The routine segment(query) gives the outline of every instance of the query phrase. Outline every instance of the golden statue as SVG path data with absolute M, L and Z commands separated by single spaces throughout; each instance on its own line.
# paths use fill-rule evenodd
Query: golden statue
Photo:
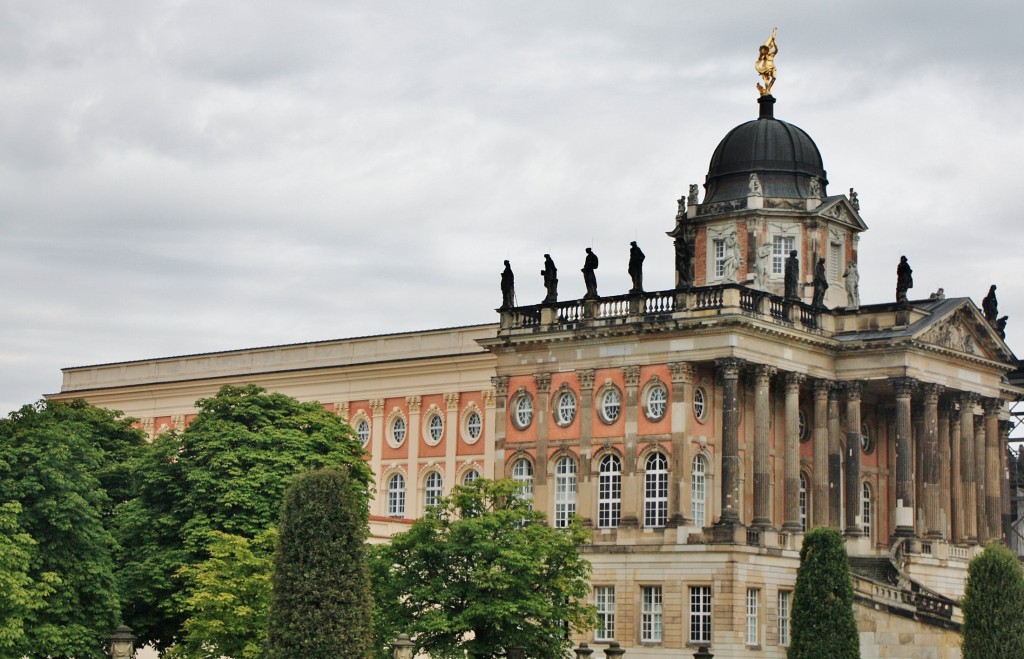
M 767 96 L 771 94 L 771 90 L 776 78 L 776 68 L 774 62 L 774 58 L 778 51 L 776 40 L 777 28 L 774 28 L 770 36 L 763 45 L 759 46 L 759 55 L 755 65 L 756 70 L 760 74 L 763 84 L 758 82 L 757 87 L 762 96 Z

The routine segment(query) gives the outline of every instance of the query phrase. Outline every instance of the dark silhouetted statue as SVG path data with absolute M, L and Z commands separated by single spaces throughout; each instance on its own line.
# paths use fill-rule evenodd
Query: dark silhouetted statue
M 912 270 L 906 256 L 902 256 L 897 269 L 896 299 L 897 303 L 904 305 L 908 304 L 907 291 L 913 287 Z
M 585 261 L 584 266 L 581 270 L 584 276 L 584 280 L 587 292 L 584 299 L 594 299 L 598 298 L 596 276 L 595 272 L 598 267 L 598 257 L 589 246 L 586 250 L 587 255 Z
M 501 274 L 501 282 L 502 304 L 501 309 L 509 309 L 515 307 L 514 275 L 508 260 L 504 260 L 504 269 Z
M 817 309 L 824 309 L 824 297 L 829 285 L 827 281 L 825 262 L 825 258 L 819 258 L 815 268 L 813 283 L 813 293 L 812 306 Z
M 642 269 L 645 256 L 634 240 L 631 243 L 628 267 L 628 273 L 632 281 L 632 286 L 631 293 L 639 293 L 643 291 L 643 274 Z
M 796 249 L 790 251 L 789 257 L 785 261 L 784 282 L 785 300 L 800 300 L 798 289 L 800 267 Z
M 544 268 L 541 272 L 544 280 L 544 285 L 546 289 L 546 296 L 542 302 L 548 304 L 557 302 L 557 288 L 558 284 L 557 269 L 550 255 L 545 253 L 544 257 L 545 259 Z

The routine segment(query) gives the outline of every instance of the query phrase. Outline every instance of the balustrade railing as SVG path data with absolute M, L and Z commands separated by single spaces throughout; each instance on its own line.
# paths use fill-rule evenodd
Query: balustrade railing
M 724 307 L 724 289 L 720 286 L 704 287 L 695 290 L 695 308 L 699 310 L 718 309 Z

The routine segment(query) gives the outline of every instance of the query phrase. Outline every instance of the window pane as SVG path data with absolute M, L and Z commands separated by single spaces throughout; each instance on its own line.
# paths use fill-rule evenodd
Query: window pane
M 615 636 L 615 591 L 614 587 L 604 586 L 595 588 L 595 600 L 599 624 L 595 632 L 595 640 L 613 640 Z
M 788 646 L 790 634 L 790 601 L 791 591 L 779 591 L 778 596 L 779 646 Z
M 641 630 L 641 642 L 660 642 L 662 638 L 662 592 L 660 586 L 642 587 Z
M 703 528 L 706 522 L 705 515 L 705 484 L 706 462 L 704 456 L 698 455 L 694 457 L 692 464 L 691 485 L 691 516 L 694 520 L 694 524 L 699 528 Z
M 711 586 L 690 587 L 690 641 L 711 643 Z
M 576 496 L 577 488 L 576 461 L 568 457 L 563 457 L 556 463 L 555 472 L 555 502 L 554 527 L 559 528 L 567 527 L 572 516 L 576 511 Z
M 598 528 L 614 528 L 618 526 L 621 510 L 621 463 L 616 455 L 606 455 L 600 462 L 598 509 Z
M 644 526 L 648 528 L 657 528 L 664 527 L 667 520 L 668 486 L 668 465 L 667 460 L 663 454 L 659 452 L 653 454 L 647 459 L 645 475 Z

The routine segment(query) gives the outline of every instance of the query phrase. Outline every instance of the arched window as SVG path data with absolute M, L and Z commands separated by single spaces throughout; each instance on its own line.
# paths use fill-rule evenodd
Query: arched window
M 862 526 L 864 535 L 870 539 L 872 536 L 872 492 L 871 485 L 865 481 L 862 486 L 862 500 L 861 504 L 862 510 Z
M 808 522 L 809 504 L 807 480 L 805 474 L 801 472 L 799 478 L 799 515 L 801 530 L 806 532 Z
M 645 528 L 659 528 L 664 527 L 667 521 L 668 497 L 668 463 L 666 457 L 661 452 L 654 452 L 646 459 L 645 479 L 644 524 Z
M 691 515 L 694 521 L 694 525 L 702 529 L 706 524 L 706 485 L 707 463 L 706 458 L 702 455 L 698 454 L 693 459 L 692 463 L 691 486 Z
M 555 464 L 555 491 L 554 514 L 554 527 L 563 528 L 567 527 L 572 516 L 576 511 L 577 479 L 576 461 L 569 457 L 563 457 Z
M 520 497 L 526 501 L 532 501 L 533 495 L 533 475 L 534 473 L 533 466 L 530 461 L 524 458 L 520 458 L 514 463 L 512 473 L 512 479 L 521 485 Z
M 465 473 L 463 477 L 463 485 L 467 486 L 480 477 L 480 475 L 478 471 L 474 469 L 471 469 Z
M 442 475 L 438 471 L 433 471 L 427 477 L 425 483 L 425 490 L 424 505 L 427 508 L 437 505 L 442 495 L 443 485 Z
M 405 513 L 405 479 L 403 475 L 399 474 L 395 474 L 389 479 L 387 491 L 388 515 L 395 517 L 402 517 Z
M 598 528 L 617 528 L 621 512 L 621 462 L 618 457 L 612 454 L 608 454 L 603 457 L 600 463 L 598 503 Z

